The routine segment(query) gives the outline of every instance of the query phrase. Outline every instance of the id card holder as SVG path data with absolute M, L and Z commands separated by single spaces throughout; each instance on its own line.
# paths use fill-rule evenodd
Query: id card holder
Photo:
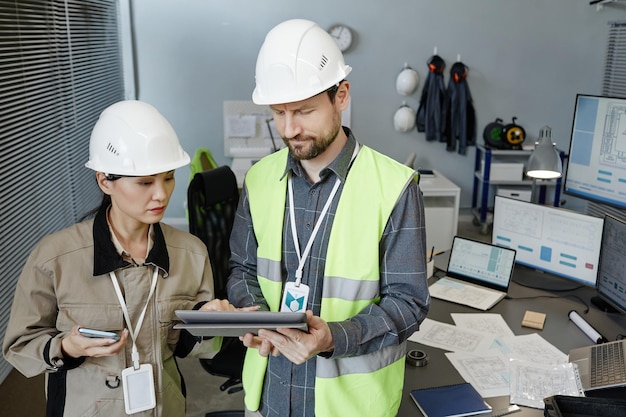
M 294 282 L 286 282 L 284 289 L 283 298 L 281 304 L 281 312 L 305 312 L 306 310 L 309 293 L 309 288 L 307 285 L 303 284 L 296 286 Z
M 152 366 L 149 364 L 142 364 L 137 371 L 132 366 L 122 371 L 122 382 L 124 397 L 125 408 L 126 414 L 131 414 L 151 409 L 156 406 L 155 391 Z

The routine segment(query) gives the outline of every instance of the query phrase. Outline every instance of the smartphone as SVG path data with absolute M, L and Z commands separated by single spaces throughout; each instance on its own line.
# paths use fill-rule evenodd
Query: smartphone
M 77 329 L 79 333 L 84 336 L 94 338 L 108 338 L 116 340 L 116 341 L 120 339 L 119 333 L 112 332 L 93 329 L 81 327 Z

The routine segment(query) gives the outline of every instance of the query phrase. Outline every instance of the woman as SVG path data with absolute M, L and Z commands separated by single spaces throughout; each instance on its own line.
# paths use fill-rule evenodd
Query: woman
M 127 412 L 143 416 L 185 417 L 185 403 L 183 383 L 174 358 L 202 354 L 212 355 L 219 349 L 221 338 L 202 341 L 186 332 L 172 329 L 176 321 L 175 310 L 235 310 L 226 300 L 213 300 L 213 281 L 206 246 L 193 235 L 160 223 L 174 189 L 174 170 L 189 163 L 189 156 L 180 146 L 177 136 L 169 123 L 153 106 L 137 101 L 121 101 L 104 110 L 92 131 L 88 167 L 96 172 L 97 183 L 104 194 L 103 202 L 94 217 L 44 238 L 31 253 L 19 278 L 3 347 L 5 358 L 26 377 L 46 374 L 47 416 L 125 416 Z M 120 338 L 90 338 L 79 333 L 79 327 L 115 332 Z

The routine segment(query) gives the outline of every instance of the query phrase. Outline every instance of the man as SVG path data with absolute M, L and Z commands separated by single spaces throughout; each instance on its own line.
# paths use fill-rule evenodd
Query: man
M 247 174 L 231 238 L 231 274 L 228 284 L 229 299 L 237 307 L 258 305 L 262 311 L 307 311 L 308 332 L 293 329 L 259 330 L 258 336 L 248 334 L 241 338 L 248 349 L 244 367 L 245 404 L 247 416 L 395 416 L 401 400 L 404 370 L 405 341 L 426 317 L 430 302 L 426 278 L 425 233 L 422 196 L 413 170 L 358 143 L 349 129 L 341 126 L 341 113 L 349 104 L 350 83 L 344 79 L 351 70 L 331 37 L 315 23 L 297 19 L 281 23 L 269 32 L 258 55 L 253 102 L 271 107 L 276 126 L 287 147 L 257 162 Z

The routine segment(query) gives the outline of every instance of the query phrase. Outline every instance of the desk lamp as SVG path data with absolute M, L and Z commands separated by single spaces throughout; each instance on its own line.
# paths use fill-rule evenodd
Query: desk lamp
M 545 126 L 540 129 L 539 139 L 535 144 L 535 148 L 529 158 L 526 173 L 527 176 L 532 178 L 533 182 L 531 194 L 531 201 L 535 203 L 536 185 L 537 179 L 543 180 L 560 178 L 562 175 L 562 162 L 559 154 L 554 144 L 551 139 L 551 127 Z

